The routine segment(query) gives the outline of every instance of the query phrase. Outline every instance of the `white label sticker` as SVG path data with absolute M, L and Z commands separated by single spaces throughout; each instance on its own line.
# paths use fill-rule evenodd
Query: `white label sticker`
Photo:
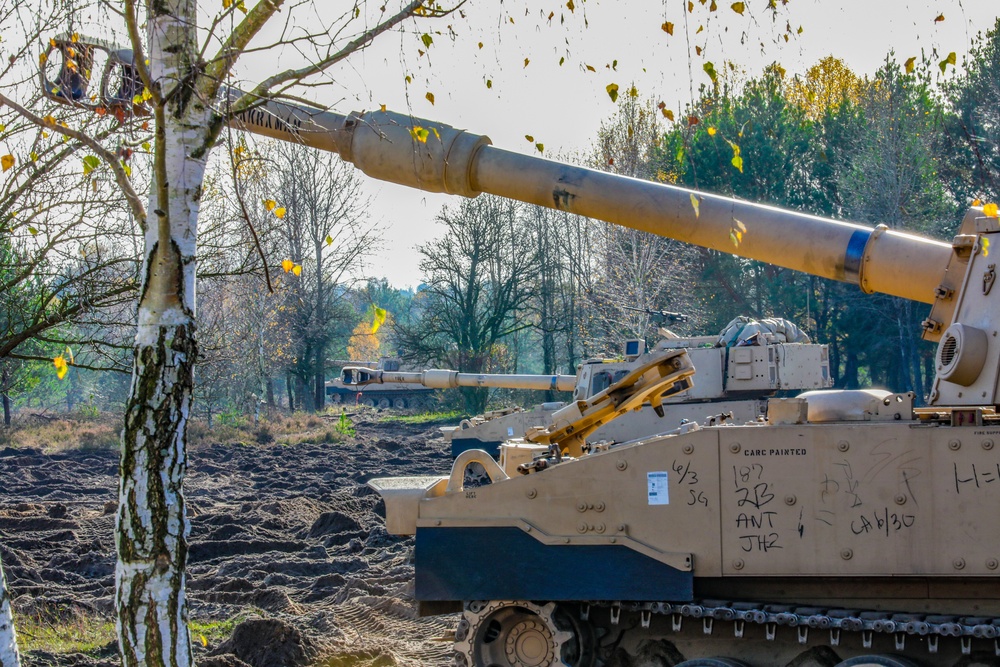
M 665 472 L 647 472 L 648 500 L 648 505 L 665 505 L 669 504 L 668 482 L 668 474 Z
M 507 434 L 509 437 L 513 437 L 514 435 L 514 431 L 513 427 L 508 427 L 507 432 Z

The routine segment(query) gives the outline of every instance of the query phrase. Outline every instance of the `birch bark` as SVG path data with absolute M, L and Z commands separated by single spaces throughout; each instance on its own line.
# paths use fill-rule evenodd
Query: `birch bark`
M 18 649 L 9 594 L 6 581 L 1 562 L 0 563 L 0 667 L 20 667 L 20 657 Z
M 151 191 L 145 228 L 145 250 L 131 393 L 127 406 L 120 471 L 117 542 L 119 558 L 116 573 L 117 630 L 122 664 L 128 667 L 148 665 L 182 667 L 192 664 L 185 586 L 189 527 L 182 490 L 187 464 L 185 444 L 197 350 L 195 339 L 195 252 L 198 208 L 209 142 L 210 109 L 193 88 L 200 71 L 195 29 L 196 3 L 192 0 L 174 0 L 147 4 L 149 71 L 155 126 L 155 186 Z

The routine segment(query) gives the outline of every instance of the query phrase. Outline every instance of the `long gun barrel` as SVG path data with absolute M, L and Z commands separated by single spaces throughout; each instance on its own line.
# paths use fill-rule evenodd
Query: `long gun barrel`
M 474 197 L 484 192 L 588 217 L 827 278 L 858 284 L 866 292 L 878 292 L 934 304 L 953 249 L 946 243 L 880 227 L 868 227 L 551 161 L 495 148 L 488 137 L 456 129 L 447 125 L 392 112 L 382 111 L 344 115 L 300 105 L 253 99 L 231 88 L 223 96 L 223 114 L 238 108 L 230 123 L 236 128 L 337 153 L 371 177 L 430 191 Z M 103 105 L 125 115 L 145 111 L 132 97 L 138 82 L 130 51 L 95 40 L 79 40 L 73 45 L 67 36 L 52 41 L 63 55 L 63 68 L 53 83 L 42 72 L 43 93 L 60 102 L 85 107 Z M 89 58 L 102 49 L 110 55 L 100 81 L 99 102 L 91 102 L 89 73 L 67 68 L 65 48 L 84 49 Z M 738 229 L 743 237 L 735 249 L 730 236 Z M 114 91 L 107 82 L 121 81 Z M 117 79 L 111 74 L 120 67 Z
M 576 375 L 484 374 L 462 373 L 453 370 L 433 369 L 417 372 L 388 371 L 354 366 L 344 368 L 340 376 L 344 385 L 359 387 L 375 384 L 395 383 L 416 384 L 437 389 L 464 387 L 481 387 L 542 390 L 573 391 L 576 380 Z
M 827 278 L 857 284 L 867 293 L 878 292 L 932 304 L 953 249 L 947 243 L 893 230 L 868 227 L 547 160 L 493 147 L 488 137 L 459 130 L 443 124 L 391 112 L 342 115 L 325 111 L 314 111 L 270 101 L 238 115 L 232 123 L 237 128 L 338 153 L 369 176 L 429 191 L 474 196 L 484 192 L 601 220 L 726 253 L 746 257 Z M 733 246 L 730 233 L 741 226 L 746 230 L 738 247 Z

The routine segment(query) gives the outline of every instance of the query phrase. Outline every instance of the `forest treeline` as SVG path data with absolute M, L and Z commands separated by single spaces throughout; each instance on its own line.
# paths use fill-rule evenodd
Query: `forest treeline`
M 419 246 L 423 284 L 411 291 L 365 275 L 377 272 L 381 231 L 370 215 L 355 172 L 332 156 L 299 147 L 231 134 L 203 189 L 199 246 L 199 352 L 195 412 L 208 417 L 258 414 L 263 406 L 316 410 L 324 405 L 324 383 L 337 375 L 337 360 L 401 356 L 411 365 L 448 367 L 470 372 L 572 373 L 586 357 L 617 355 L 625 339 L 639 337 L 654 342 L 663 323 L 645 310 L 679 311 L 690 319 L 672 328 L 683 334 L 716 334 L 733 316 L 785 317 L 828 346 L 836 387 L 882 386 L 924 396 L 933 377 L 933 346 L 919 339 L 928 307 L 843 284 L 598 222 L 484 195 L 448 205 L 438 214 L 443 236 Z M 588 150 L 562 159 L 642 179 L 670 183 L 835 218 L 908 230 L 950 241 L 970 203 L 1000 200 L 1000 21 L 977 40 L 966 62 L 902 60 L 892 53 L 875 75 L 861 78 L 832 56 L 794 78 L 776 64 L 753 76 L 730 64 L 719 69 L 686 108 L 674 110 L 626 90 Z M 85 164 L 57 144 L 37 150 L 39 129 L 0 112 L 0 135 L 32 158 L 4 168 L 0 202 L 0 391 L 8 418 L 14 408 L 120 409 L 128 389 L 141 237 L 104 168 Z M 471 389 L 453 397 L 469 412 L 482 411 L 491 400 L 528 400 Z M 121 160 L 141 179 L 149 150 L 122 149 Z M 730 241 L 737 246 L 746 230 L 732 229 Z M 45 116 L 44 100 L 36 95 L 37 114 Z

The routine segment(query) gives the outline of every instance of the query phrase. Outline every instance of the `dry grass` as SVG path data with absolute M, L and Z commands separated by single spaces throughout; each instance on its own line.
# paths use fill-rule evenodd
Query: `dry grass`
M 78 414 L 66 414 L 55 416 L 29 416 L 18 418 L 10 428 L 0 427 L 0 447 L 31 448 L 47 453 L 55 453 L 69 449 L 115 450 L 119 447 L 122 424 L 121 416 L 106 414 L 88 415 Z
M 194 419 L 188 424 L 188 444 L 194 448 L 218 444 L 231 445 L 267 445 L 276 443 L 293 446 L 302 443 L 334 443 L 343 441 L 353 434 L 349 415 L 343 419 L 340 411 L 321 414 L 296 413 L 289 415 L 277 412 L 261 418 L 258 426 L 253 426 L 251 418 L 217 419 L 210 430 L 204 420 Z M 90 415 L 63 414 L 19 417 L 11 428 L 0 427 L 0 447 L 31 448 L 47 453 L 56 453 L 71 449 L 115 451 L 120 447 L 121 415 L 104 414 Z
M 201 420 L 191 420 L 188 429 L 189 444 L 193 447 L 221 444 L 243 445 L 279 443 L 285 445 L 295 445 L 306 442 L 311 443 L 323 442 L 330 443 L 343 442 L 347 436 L 343 428 L 339 428 L 340 414 L 309 414 L 296 412 L 290 415 L 277 413 L 261 418 L 258 426 L 254 427 L 249 420 L 216 422 L 211 430 L 207 427 L 207 423 Z

